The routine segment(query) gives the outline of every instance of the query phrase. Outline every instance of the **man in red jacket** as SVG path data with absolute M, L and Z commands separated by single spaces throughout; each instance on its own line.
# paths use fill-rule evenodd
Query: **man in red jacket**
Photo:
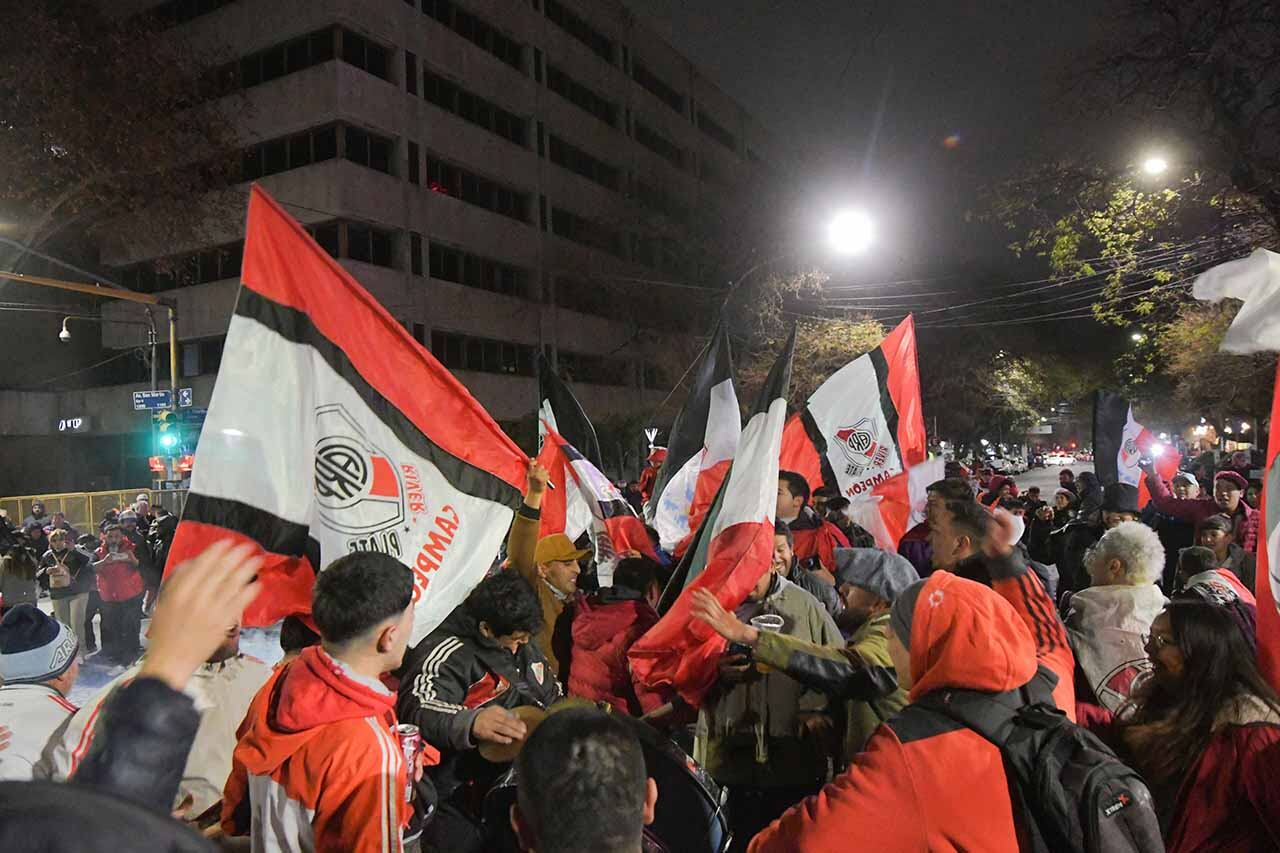
M 112 674 L 117 674 L 136 660 L 140 652 L 140 630 L 145 582 L 139 570 L 140 564 L 134 552 L 134 545 L 127 539 L 121 526 L 113 524 L 106 528 L 104 542 L 97 552 L 93 565 L 97 587 L 102 603 L 102 656 L 110 661 L 115 669 Z
M 1016 853 L 1021 847 L 1001 751 L 980 734 L 958 724 L 940 726 L 936 713 L 909 705 L 901 714 L 881 726 L 851 768 L 812 797 L 787 812 L 751 841 L 750 852 L 845 849 L 852 839 L 873 831 L 876 853 L 930 850 L 981 850 L 987 853 Z M 890 650 L 900 682 L 913 704 L 938 689 L 959 688 L 998 694 L 1019 689 L 1035 678 L 1050 678 L 1041 668 L 1043 640 L 1009 599 L 992 588 L 940 570 L 897 597 L 891 616 Z M 1001 519 L 986 549 L 992 577 L 1006 575 L 1017 562 L 1005 520 Z M 1000 582 L 1020 587 L 1039 583 L 1025 571 Z
M 835 559 L 834 549 L 851 547 L 848 538 L 836 525 L 820 517 L 809 504 L 810 488 L 804 477 L 796 472 L 780 471 L 775 512 L 775 520 L 787 523 L 794 536 L 794 554 L 802 568 L 809 570 L 823 570 L 829 583 L 834 584 Z

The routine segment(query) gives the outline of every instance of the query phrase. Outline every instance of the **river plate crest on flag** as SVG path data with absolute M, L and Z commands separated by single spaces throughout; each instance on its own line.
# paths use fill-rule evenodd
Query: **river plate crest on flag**
M 355 535 L 372 535 L 392 530 L 406 518 L 403 491 L 395 462 L 384 452 L 373 445 L 340 403 L 321 407 L 316 410 L 316 424 L 319 437 L 315 451 L 315 488 L 320 517 L 333 529 Z
M 838 428 L 835 435 L 836 443 L 846 460 L 845 475 L 855 477 L 870 469 L 884 466 L 888 460 L 889 449 L 880 442 L 878 425 L 870 417 L 861 419 L 851 426 Z

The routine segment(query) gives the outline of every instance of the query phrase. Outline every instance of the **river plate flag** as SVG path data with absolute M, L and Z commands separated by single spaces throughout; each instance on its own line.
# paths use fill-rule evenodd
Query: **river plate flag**
M 1177 474 L 1181 457 L 1175 450 L 1160 442 L 1152 432 L 1136 420 L 1128 400 L 1115 392 L 1095 391 L 1094 405 L 1093 440 L 1096 476 L 1103 487 L 1119 482 L 1138 488 L 1138 506 L 1143 507 L 1150 501 L 1150 495 L 1140 463 L 1143 458 L 1150 458 L 1155 463 L 1158 476 L 1167 481 Z
M 419 344 L 262 189 L 251 189 L 241 285 L 199 447 L 189 497 L 169 555 L 167 571 L 215 541 L 229 538 L 253 543 L 265 555 L 261 593 L 245 614 L 246 625 L 263 626 L 291 614 L 308 614 L 315 574 L 338 557 L 361 550 L 388 553 L 413 571 L 416 641 L 437 625 L 483 577 L 499 549 L 521 495 L 526 458 L 465 388 Z
M 1245 258 L 1214 267 L 1199 276 L 1192 287 L 1195 298 L 1215 302 L 1225 298 L 1234 298 L 1243 302 L 1224 338 L 1221 349 L 1236 355 L 1280 351 L 1280 255 L 1259 248 Z M 1273 687 L 1280 688 L 1280 615 L 1277 592 L 1280 587 L 1280 467 L 1277 463 L 1280 450 L 1280 370 L 1278 370 L 1271 409 L 1269 437 L 1265 460 L 1261 501 L 1262 527 L 1257 555 L 1256 591 L 1258 660 L 1261 671 Z
M 921 398 L 913 317 L 909 315 L 873 350 L 844 366 L 819 387 L 786 427 L 779 467 L 802 474 L 813 489 L 823 486 L 834 488 L 851 502 L 850 516 L 876 537 L 878 547 L 894 550 L 911 523 L 911 492 L 907 470 L 925 460 L 927 448 Z
M 597 436 L 593 426 L 568 386 L 555 372 L 545 355 L 539 353 L 538 362 L 539 386 L 539 439 L 545 442 L 548 427 L 559 433 L 587 459 L 599 471 L 603 466 Z M 566 487 L 567 475 L 562 456 L 555 455 L 548 470 L 552 487 L 544 497 L 540 518 L 540 537 L 562 532 L 575 540 L 591 526 L 593 516 L 589 503 L 583 500 L 580 490 Z
M 580 502 L 589 508 L 591 515 L 590 527 L 598 580 L 601 586 L 612 586 L 612 574 L 621 553 L 636 551 L 656 561 L 657 555 L 642 521 L 612 482 L 571 444 L 545 422 L 546 439 L 539 460 L 545 467 L 555 464 L 568 473 L 569 490 L 576 493 Z
M 737 448 L 742 431 L 740 411 L 734 387 L 731 353 L 727 329 L 722 321 L 717 323 L 712 339 L 700 364 L 684 406 L 674 422 L 668 443 L 666 457 L 656 479 L 652 498 L 645 511 L 656 530 L 664 549 L 673 552 L 700 524 L 726 475 Z
M 696 707 L 716 680 L 718 659 L 725 649 L 725 641 L 705 624 L 691 617 L 690 607 L 693 589 L 709 589 L 727 610 L 736 610 L 772 562 L 779 453 L 786 416 L 786 405 L 795 340 L 794 330 L 766 381 L 754 411 L 743 430 L 735 458 L 695 537 L 695 543 L 682 564 L 694 560 L 696 565 L 683 566 L 690 580 L 658 623 L 634 644 L 628 654 L 633 676 L 651 688 L 672 685 L 685 701 Z

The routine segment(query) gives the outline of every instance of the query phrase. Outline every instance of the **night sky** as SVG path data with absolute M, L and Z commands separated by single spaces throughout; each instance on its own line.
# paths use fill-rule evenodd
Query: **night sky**
M 798 163 L 799 180 L 814 203 L 815 222 L 842 199 L 854 200 L 875 216 L 881 232 L 878 245 L 853 268 L 832 271 L 843 280 L 858 281 L 972 273 L 962 286 L 976 288 L 1043 275 L 1043 264 L 1016 263 L 1006 248 L 1011 234 L 966 219 L 966 211 L 977 211 L 977 189 L 1011 173 L 1028 158 L 1050 156 L 1083 144 L 1120 152 L 1129 133 L 1115 116 L 1084 125 L 1073 117 L 1066 121 L 1063 94 L 1067 75 L 1108 26 L 1105 4 L 1098 2 L 931 2 L 859 3 L 830 0 L 631 0 L 631 8 L 773 131 Z

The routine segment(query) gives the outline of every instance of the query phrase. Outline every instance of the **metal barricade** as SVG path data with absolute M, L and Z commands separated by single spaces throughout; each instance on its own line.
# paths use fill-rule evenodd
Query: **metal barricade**
M 64 513 L 69 523 L 81 533 L 97 531 L 99 524 L 107 512 L 112 509 L 123 509 L 132 505 L 140 494 L 148 494 L 153 509 L 162 505 L 173 514 L 181 516 L 189 490 L 183 489 L 167 490 L 155 490 L 147 487 L 94 492 L 82 492 L 6 497 L 0 497 L 0 510 L 4 511 L 13 525 L 18 526 L 30 515 L 33 503 L 39 501 L 44 503 L 47 516 L 59 512 Z

